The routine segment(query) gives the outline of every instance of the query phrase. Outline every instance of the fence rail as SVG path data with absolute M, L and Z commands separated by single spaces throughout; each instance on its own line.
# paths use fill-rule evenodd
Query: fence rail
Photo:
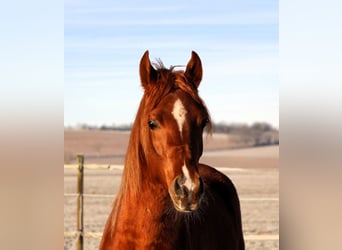
M 254 235 L 248 234 L 250 235 L 244 235 L 244 240 L 247 241 L 262 241 L 279 240 L 279 235 L 277 234 L 270 234 L 258 235 Z M 83 232 L 83 237 L 88 238 L 86 237 L 101 239 L 102 236 L 102 232 Z M 64 232 L 64 237 L 73 237 L 78 236 L 78 232 Z
M 119 170 L 123 170 L 123 166 L 122 165 L 118 165 L 112 164 L 114 165 L 108 164 L 85 164 L 87 165 L 82 166 L 87 169 L 106 169 L 111 170 L 115 169 Z M 65 164 L 64 167 L 66 169 L 78 169 L 79 167 L 79 165 L 77 164 Z
M 101 239 L 102 235 L 102 232 L 84 232 L 84 212 L 84 197 L 114 198 L 117 195 L 107 194 L 84 194 L 84 169 L 88 169 L 117 170 L 123 170 L 123 165 L 112 165 L 90 164 L 84 165 L 84 155 L 77 155 L 77 160 L 78 164 L 72 164 L 64 165 L 64 169 L 73 169 L 77 170 L 77 193 L 64 193 L 64 197 L 77 197 L 77 208 L 76 212 L 77 216 L 77 231 L 68 232 L 64 232 L 64 237 L 76 237 L 76 250 L 83 250 L 84 246 L 84 238 L 94 238 Z M 248 234 L 244 236 L 245 241 L 266 241 L 279 240 L 279 234 L 264 234 L 262 235 L 258 234 L 254 235 Z M 240 197 L 240 201 L 279 201 L 279 197 Z
M 279 201 L 279 198 L 277 197 L 239 197 L 239 200 L 242 201 Z M 83 197 L 103 198 L 115 198 L 116 196 L 116 194 L 89 194 L 83 193 Z M 64 196 L 67 197 L 76 197 L 80 194 L 76 193 L 64 193 Z

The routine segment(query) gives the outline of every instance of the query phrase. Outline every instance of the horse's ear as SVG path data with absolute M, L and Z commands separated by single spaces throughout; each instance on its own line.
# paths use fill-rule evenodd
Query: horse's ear
M 148 86 L 148 85 L 152 83 L 156 83 L 157 79 L 157 72 L 153 67 L 151 64 L 149 57 L 149 51 L 147 50 L 142 57 L 140 63 L 140 77 L 142 86 L 146 89 Z
M 200 59 L 197 53 L 193 51 L 192 52 L 191 58 L 186 67 L 185 75 L 188 80 L 195 85 L 195 86 L 197 89 L 202 79 L 202 64 Z

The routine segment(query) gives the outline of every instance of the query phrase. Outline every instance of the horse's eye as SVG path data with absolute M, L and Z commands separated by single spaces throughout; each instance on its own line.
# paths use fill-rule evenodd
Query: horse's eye
M 203 128 L 209 123 L 209 119 L 207 118 L 203 119 L 203 120 L 201 124 L 202 129 Z
M 158 124 L 154 121 L 153 120 L 149 120 L 148 123 L 149 126 L 151 130 L 153 130 L 157 128 L 158 128 Z

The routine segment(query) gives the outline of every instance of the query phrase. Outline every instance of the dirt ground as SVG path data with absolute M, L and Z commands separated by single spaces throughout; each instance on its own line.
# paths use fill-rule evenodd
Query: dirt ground
M 227 175 L 236 186 L 240 198 L 244 235 L 245 235 L 246 249 L 279 249 L 279 171 L 278 167 L 279 147 L 275 146 L 241 149 L 230 149 L 234 147 L 228 136 L 215 134 L 210 137 L 204 136 L 204 151 L 201 162 L 211 165 Z M 86 164 L 122 164 L 127 146 L 129 134 L 128 132 L 107 131 L 65 131 L 65 163 L 75 163 L 74 158 L 77 153 L 84 153 Z M 110 170 L 101 170 L 85 169 L 84 186 L 84 227 L 86 233 L 101 233 L 104 227 L 105 222 L 110 212 L 114 198 L 119 186 L 123 166 L 119 166 Z M 64 168 L 64 232 L 71 232 L 76 230 L 76 175 L 76 170 Z M 85 249 L 97 249 L 100 239 L 98 234 L 95 238 L 85 237 Z M 64 236 L 64 249 L 75 249 L 75 237 Z M 94 195 L 105 194 L 101 198 Z
M 88 163 L 107 164 L 123 164 L 124 156 L 127 148 L 130 132 L 114 131 L 86 130 L 64 130 L 64 164 L 76 163 L 76 155 L 80 153 L 84 155 Z M 235 137 L 225 134 L 211 134 L 213 135 L 203 134 L 203 145 L 205 153 L 211 153 L 207 156 L 213 158 L 226 158 L 226 152 L 223 150 L 234 149 L 234 159 L 240 161 L 244 162 L 244 159 L 247 160 L 242 167 L 249 167 L 248 161 L 251 157 L 245 158 L 245 151 L 239 155 L 239 148 L 242 148 L 246 145 L 237 142 Z M 268 152 L 273 149 L 264 150 L 257 150 L 254 154 L 250 150 L 248 154 L 253 157 L 256 156 L 260 164 L 252 163 L 251 167 L 258 165 L 262 167 L 276 167 L 277 161 L 274 161 L 274 157 L 278 157 L 277 149 L 272 152 Z M 217 155 L 214 155 L 216 151 L 223 151 Z M 271 162 L 269 162 L 271 154 L 273 154 Z M 226 164 L 234 164 L 229 162 Z M 220 161 L 215 160 L 215 163 Z M 221 162 L 227 167 L 224 162 Z

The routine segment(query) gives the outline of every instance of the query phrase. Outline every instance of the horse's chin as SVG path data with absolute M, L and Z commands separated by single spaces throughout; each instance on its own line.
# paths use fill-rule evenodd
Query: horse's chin
M 193 212 L 197 210 L 198 206 L 196 203 L 196 205 L 192 205 L 188 207 L 184 207 L 180 205 L 173 203 L 174 207 L 178 212 L 185 213 L 189 213 Z
M 177 211 L 181 213 L 189 213 L 194 212 L 199 208 L 201 201 L 201 199 L 197 200 L 199 201 L 189 203 L 188 199 L 185 197 L 179 197 L 171 192 L 169 192 L 172 202 L 173 206 L 175 209 Z

